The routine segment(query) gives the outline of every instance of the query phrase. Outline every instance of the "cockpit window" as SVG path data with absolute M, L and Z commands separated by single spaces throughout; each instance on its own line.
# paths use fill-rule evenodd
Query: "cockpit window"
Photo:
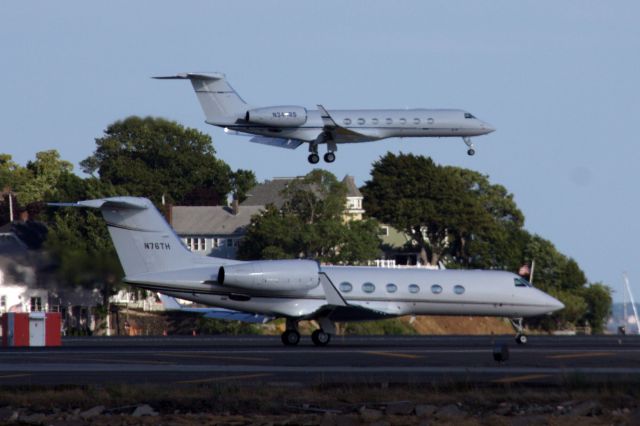
M 515 285 L 517 287 L 532 287 L 532 284 L 527 281 L 526 279 L 519 277 L 518 277 L 514 279 Z
M 474 119 L 477 118 L 472 115 L 473 114 L 467 113 L 465 113 L 464 115 L 465 119 Z

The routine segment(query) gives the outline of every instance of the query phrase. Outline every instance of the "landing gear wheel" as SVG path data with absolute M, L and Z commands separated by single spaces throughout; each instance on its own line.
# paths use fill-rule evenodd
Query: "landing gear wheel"
M 308 158 L 309 163 L 313 164 L 317 164 L 320 160 L 320 158 L 317 154 L 313 153 L 309 155 Z
M 526 335 L 522 334 L 517 334 L 515 338 L 517 344 L 522 345 L 526 344 L 528 340 Z
M 332 152 L 326 152 L 328 153 L 324 154 L 324 161 L 328 163 L 331 163 L 335 161 L 335 154 Z
M 284 345 L 289 346 L 294 346 L 298 344 L 300 340 L 300 333 L 295 330 L 288 330 L 284 332 L 283 332 L 281 336 L 281 339 Z
M 325 346 L 329 343 L 331 339 L 331 335 L 330 334 L 325 332 L 321 329 L 318 329 L 313 332 L 311 336 L 314 345 L 319 346 Z
M 475 150 L 473 149 L 469 149 L 467 152 L 467 153 L 469 156 L 473 156 L 475 154 Z

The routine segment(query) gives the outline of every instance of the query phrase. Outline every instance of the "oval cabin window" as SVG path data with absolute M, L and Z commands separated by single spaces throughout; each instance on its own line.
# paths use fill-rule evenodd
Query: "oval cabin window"
M 435 284 L 431 286 L 431 289 L 432 293 L 437 294 L 438 294 L 442 293 L 443 289 L 442 286 L 438 285 L 439 284 Z
M 420 287 L 416 284 L 410 284 L 408 288 L 410 293 L 414 294 L 419 293 L 420 289 Z
M 465 288 L 461 285 L 458 285 L 454 286 L 454 292 L 459 295 L 463 294 L 465 292 Z
M 353 287 L 352 286 L 349 282 L 343 282 L 339 285 L 340 291 L 341 291 L 345 293 L 351 292 Z
M 373 283 L 367 282 L 362 285 L 362 290 L 366 293 L 373 293 L 375 290 L 375 286 Z
M 397 285 L 392 283 L 390 283 L 386 285 L 387 292 L 390 293 L 395 293 L 397 290 Z

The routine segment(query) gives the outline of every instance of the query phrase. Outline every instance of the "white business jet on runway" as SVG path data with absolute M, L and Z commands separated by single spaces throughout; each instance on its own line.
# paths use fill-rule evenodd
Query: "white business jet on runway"
M 303 143 L 309 143 L 308 162 L 315 164 L 319 162 L 318 145 L 327 144 L 327 150 L 323 159 L 328 163 L 334 162 L 338 144 L 374 141 L 394 137 L 461 137 L 468 147 L 467 155 L 474 155 L 475 151 L 471 138 L 493 132 L 494 128 L 466 111 L 454 109 L 390 109 L 328 110 L 319 104 L 317 110 L 309 110 L 301 106 L 282 106 L 256 107 L 247 104 L 226 81 L 224 74 L 217 73 L 211 74 L 184 73 L 173 76 L 153 77 L 159 79 L 187 79 L 191 81 L 206 118 L 205 123 L 224 128 L 226 132 L 243 135 L 257 135 L 249 141 L 284 148 L 295 149 Z
M 98 208 L 103 215 L 125 274 L 124 281 L 135 286 L 183 299 L 217 307 L 275 318 L 286 317 L 286 331 L 281 335 L 284 345 L 297 345 L 301 337 L 296 327 L 300 320 L 316 320 L 321 328 L 312 333 L 313 343 L 319 346 L 327 345 L 335 331 L 335 322 L 382 319 L 406 315 L 473 315 L 510 317 L 518 332 L 516 339 L 520 344 L 526 342 L 521 323 L 522 317 L 543 315 L 563 308 L 563 303 L 535 288 L 525 280 L 511 272 L 480 270 L 452 270 L 390 269 L 370 267 L 322 266 L 311 260 L 240 261 L 202 256 L 191 252 L 186 248 L 149 199 L 132 197 L 115 197 L 71 203 L 55 203 L 51 205 Z

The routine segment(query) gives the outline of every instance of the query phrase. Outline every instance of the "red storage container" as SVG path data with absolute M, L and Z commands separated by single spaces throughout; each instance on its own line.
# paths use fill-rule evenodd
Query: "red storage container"
M 61 346 L 61 313 L 52 313 L 34 312 L 32 313 L 7 313 L 3 314 L 1 319 L 2 333 L 2 345 L 14 347 L 27 346 Z
M 5 313 L 2 318 L 3 342 L 3 346 L 29 346 L 29 313 Z
M 58 312 L 50 312 L 46 314 L 45 346 L 61 346 L 61 314 Z

